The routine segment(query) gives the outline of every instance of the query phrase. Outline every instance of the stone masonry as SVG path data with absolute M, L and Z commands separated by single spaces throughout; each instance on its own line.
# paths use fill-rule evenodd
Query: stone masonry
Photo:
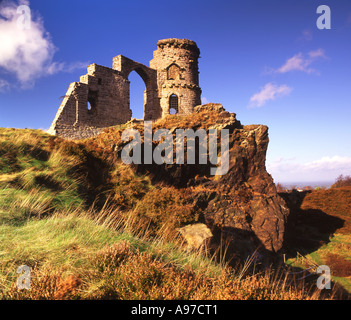
M 130 73 L 135 70 L 144 81 L 146 89 L 144 95 L 144 120 L 156 120 L 170 114 L 191 114 L 196 106 L 201 104 L 201 90 L 199 86 L 199 79 L 198 62 L 200 51 L 194 41 L 183 39 L 165 39 L 158 42 L 157 47 L 149 67 L 120 55 L 113 58 L 112 69 L 95 64 L 88 65 L 87 74 L 81 77 L 79 82 L 75 82 L 70 85 L 48 133 L 72 139 L 80 139 L 95 136 L 101 132 L 104 128 L 125 123 L 131 120 L 132 114 L 130 107 L 130 83 L 128 79 Z

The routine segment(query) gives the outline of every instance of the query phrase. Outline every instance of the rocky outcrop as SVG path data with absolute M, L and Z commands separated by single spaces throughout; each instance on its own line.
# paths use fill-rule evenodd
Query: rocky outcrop
M 229 172 L 221 178 L 210 183 L 209 188 L 214 190 L 216 195 L 208 204 L 204 212 L 205 221 L 217 236 L 217 242 L 220 236 L 228 241 L 228 251 L 246 255 L 258 248 L 274 253 L 279 251 L 283 244 L 286 219 L 289 211 L 283 199 L 278 195 L 272 178 L 266 171 L 265 163 L 268 144 L 268 127 L 261 125 L 252 125 L 233 130 L 230 142 L 230 163 Z
M 185 164 L 139 164 L 134 167 L 138 174 L 147 174 L 157 184 L 175 186 L 180 189 L 186 189 L 195 211 L 200 213 L 197 222 L 205 224 L 212 232 L 210 247 L 215 251 L 221 243 L 227 245 L 227 253 L 231 258 L 237 256 L 246 257 L 258 249 L 261 253 L 276 253 L 282 248 L 286 221 L 289 211 L 284 200 L 278 194 L 272 178 L 266 170 L 266 153 L 269 141 L 268 127 L 263 125 L 253 125 L 243 126 L 236 118 L 236 114 L 225 111 L 221 104 L 210 104 L 196 107 L 193 114 L 186 116 L 169 116 L 154 123 L 153 132 L 159 129 L 168 129 L 175 135 L 176 129 L 205 129 L 207 133 L 212 129 L 229 129 L 229 168 L 227 173 L 221 176 L 211 176 L 212 164 Z M 138 121 L 132 121 L 127 125 L 136 129 L 141 133 L 141 141 L 144 142 L 143 131 L 143 123 Z M 127 144 L 120 142 L 114 145 L 115 154 L 120 158 L 122 149 Z M 153 142 L 154 149 L 160 142 Z M 174 160 L 176 155 L 174 146 Z
M 229 146 L 229 170 L 227 174 L 213 177 L 209 175 L 210 165 L 173 165 L 153 167 L 150 171 L 154 173 L 156 178 L 184 187 L 185 183 L 188 188 L 192 188 L 196 195 L 194 201 L 195 205 L 201 205 L 203 209 L 202 219 L 215 235 L 212 242 L 215 249 L 220 242 L 228 242 L 228 254 L 244 256 L 253 253 L 258 247 L 263 251 L 275 253 L 282 247 L 286 220 L 289 212 L 285 202 L 278 194 L 272 178 L 266 171 L 266 153 L 269 141 L 268 127 L 263 125 L 252 125 L 244 126 L 236 119 L 236 115 L 225 111 L 221 104 L 210 104 L 194 108 L 196 113 L 190 117 L 200 118 L 188 126 L 194 130 L 201 127 L 207 129 L 228 129 L 230 133 Z

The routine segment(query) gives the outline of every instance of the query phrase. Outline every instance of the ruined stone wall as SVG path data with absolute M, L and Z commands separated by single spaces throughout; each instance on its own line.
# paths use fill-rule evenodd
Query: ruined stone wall
M 144 100 L 144 120 L 156 120 L 162 116 L 158 95 L 157 78 L 157 71 L 142 64 L 134 61 L 123 56 L 119 55 L 113 59 L 113 69 L 119 71 L 127 80 L 130 73 L 133 71 L 137 72 L 144 82 L 146 87 L 145 91 Z M 130 106 L 130 93 L 128 90 L 128 103 Z
M 201 90 L 199 86 L 199 77 L 198 62 L 200 51 L 194 41 L 183 39 L 165 39 L 158 42 L 158 48 L 154 53 L 154 58 L 150 62 L 150 67 L 157 70 L 157 80 L 162 116 L 164 116 L 170 113 L 170 99 L 173 94 L 178 98 L 178 114 L 192 114 L 194 107 L 201 104 Z
M 131 118 L 131 111 L 129 105 L 129 81 L 118 71 L 105 67 L 93 64 L 88 67 L 88 73 L 81 77 L 79 82 L 72 83 L 69 88 L 59 109 L 49 132 L 63 137 L 75 139 L 83 138 L 98 134 L 104 128 L 128 122 Z
M 144 81 L 146 89 L 144 95 L 144 120 L 155 120 L 170 114 L 170 106 L 180 114 L 189 114 L 193 112 L 194 107 L 201 104 L 201 90 L 199 86 L 198 67 L 198 61 L 200 52 L 195 42 L 184 39 L 165 39 L 158 42 L 158 48 L 154 53 L 154 57 L 149 67 L 120 55 L 113 58 L 113 66 L 110 68 L 94 64 L 88 66 L 87 74 L 81 77 L 79 82 L 75 82 L 70 85 L 48 133 L 68 138 L 79 139 L 94 136 L 100 133 L 103 128 L 125 123 L 131 120 L 132 114 L 130 107 L 130 83 L 128 79 L 130 73 L 135 70 Z

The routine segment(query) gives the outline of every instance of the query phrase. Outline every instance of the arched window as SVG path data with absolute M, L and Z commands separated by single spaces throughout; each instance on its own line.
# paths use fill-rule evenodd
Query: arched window
M 89 90 L 88 97 L 87 106 L 87 110 L 89 114 L 91 114 L 95 113 L 96 109 L 97 102 L 98 98 L 98 92 L 96 91 Z
M 173 94 L 170 96 L 169 103 L 169 107 L 170 113 L 171 115 L 178 114 L 179 112 L 178 99 L 177 95 Z
M 175 64 L 172 64 L 168 69 L 168 80 L 179 80 L 180 78 L 180 67 Z

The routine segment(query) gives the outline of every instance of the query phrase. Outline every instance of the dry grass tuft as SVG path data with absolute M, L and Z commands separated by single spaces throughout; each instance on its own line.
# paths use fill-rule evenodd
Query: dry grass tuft
M 293 285 L 287 281 L 287 276 L 281 273 L 270 270 L 263 273 L 239 278 L 232 269 L 223 268 L 220 274 L 198 273 L 190 268 L 181 268 L 172 263 L 168 263 L 154 257 L 148 252 L 133 251 L 126 255 L 122 254 L 123 260 L 119 253 L 129 247 L 123 244 L 121 248 L 107 248 L 105 252 L 104 265 L 94 276 L 99 279 L 100 286 L 93 291 L 88 288 L 83 289 L 90 294 L 85 298 L 92 299 L 153 300 L 259 300 L 285 300 L 316 299 L 320 298 L 320 292 L 304 284 Z M 117 251 L 119 254 L 112 253 Z
M 108 246 L 101 250 L 97 253 L 93 260 L 93 264 L 99 272 L 113 273 L 118 266 L 131 255 L 133 254 L 134 250 L 129 241 L 123 241 L 112 245 Z

